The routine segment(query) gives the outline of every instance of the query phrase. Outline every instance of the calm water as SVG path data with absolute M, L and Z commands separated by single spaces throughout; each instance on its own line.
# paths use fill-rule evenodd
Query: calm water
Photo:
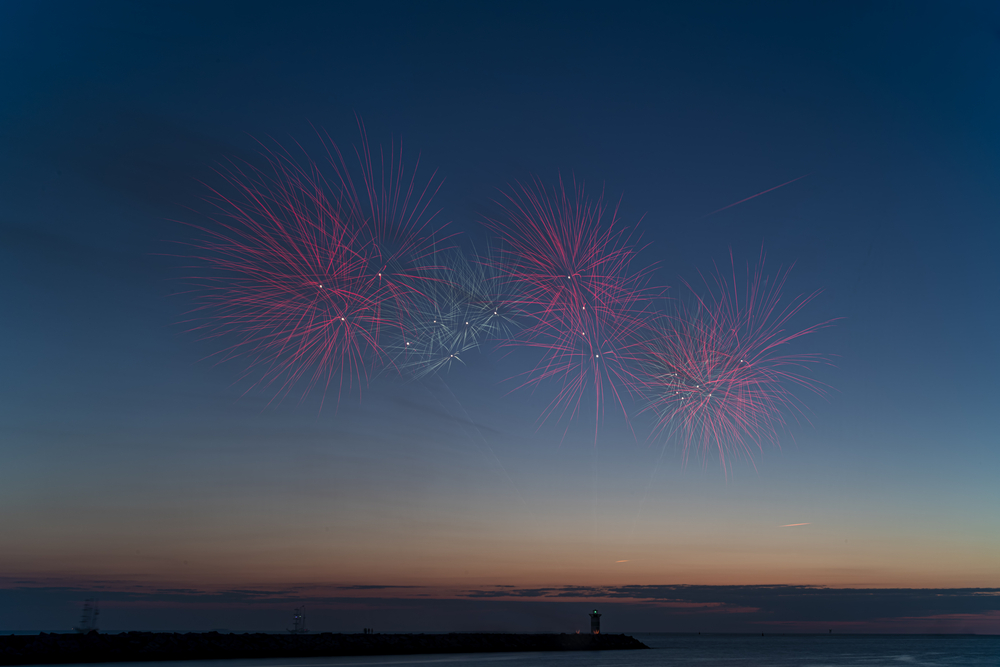
M 635 633 L 635 637 L 654 649 L 645 651 L 568 652 L 357 657 L 132 663 L 111 663 L 93 667 L 369 667 L 396 665 L 458 667 L 728 667 L 857 667 L 882 666 L 905 667 L 931 666 L 950 667 L 1000 667 L 1000 636 L 857 635 L 811 636 L 687 636 Z

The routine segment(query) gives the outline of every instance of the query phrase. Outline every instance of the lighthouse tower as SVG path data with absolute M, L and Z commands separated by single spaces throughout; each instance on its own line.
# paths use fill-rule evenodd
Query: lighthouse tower
M 594 609 L 592 613 L 589 614 L 591 621 L 591 630 L 592 634 L 596 635 L 600 634 L 600 619 L 602 614 L 598 613 L 597 609 Z

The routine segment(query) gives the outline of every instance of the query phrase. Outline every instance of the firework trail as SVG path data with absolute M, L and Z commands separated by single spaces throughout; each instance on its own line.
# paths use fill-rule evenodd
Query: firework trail
M 789 272 L 781 269 L 773 279 L 765 275 L 763 256 L 754 271 L 747 267 L 744 287 L 740 287 L 734 263 L 729 278 L 717 269 L 700 294 L 688 285 L 692 298 L 674 302 L 674 311 L 660 320 L 655 333 L 645 344 L 644 384 L 650 410 L 657 416 L 657 432 L 665 441 L 676 437 L 684 447 L 685 457 L 693 447 L 705 454 L 715 452 L 725 468 L 727 455 L 751 456 L 754 447 L 760 449 L 764 441 L 775 442 L 789 410 L 801 414 L 803 406 L 794 389 L 801 388 L 822 394 L 822 386 L 804 374 L 809 367 L 824 360 L 818 354 L 784 354 L 789 343 L 831 324 L 826 322 L 801 329 L 789 329 L 792 320 L 819 292 L 784 301 L 781 294 Z
M 541 351 L 541 360 L 522 377 L 521 387 L 553 379 L 561 385 L 557 396 L 543 412 L 542 421 L 552 416 L 573 418 L 579 413 L 584 395 L 593 395 L 597 427 L 607 398 L 623 406 L 623 395 L 632 392 L 638 384 L 632 365 L 638 353 L 637 338 L 642 330 L 653 293 L 648 287 L 648 270 L 633 270 L 632 264 L 638 250 L 618 219 L 616 210 L 608 217 L 602 197 L 592 202 L 574 182 L 571 194 L 560 179 L 558 186 L 549 190 L 539 180 L 513 188 L 499 204 L 504 212 L 503 220 L 487 220 L 487 225 L 502 239 L 503 273 L 520 287 L 520 306 L 532 317 L 527 327 L 506 345 L 525 345 Z
M 809 176 L 811 174 L 806 174 L 796 178 L 745 198 L 733 203 L 722 207 L 701 217 L 705 218 L 743 203 L 788 185 Z
M 211 224 L 199 228 L 203 238 L 192 244 L 199 274 L 188 279 L 199 303 L 192 314 L 195 329 L 225 345 L 215 356 L 220 362 L 240 357 L 247 363 L 242 378 L 253 378 L 253 386 L 271 388 L 279 398 L 301 385 L 303 396 L 313 389 L 337 387 L 338 400 L 345 385 L 361 387 L 388 359 L 382 344 L 387 332 L 400 329 L 399 317 L 417 295 L 434 246 L 429 205 L 439 185 L 433 174 L 426 182 L 417 180 L 416 166 L 410 173 L 403 166 L 401 148 L 373 157 L 362 126 L 362 144 L 354 150 L 358 164 L 352 169 L 328 136 L 320 136 L 326 159 L 321 166 L 303 150 L 298 159 L 285 149 L 262 146 L 263 167 L 235 162 L 218 171 L 228 184 L 227 193 L 212 188 L 209 200 L 217 209 Z M 357 188 L 351 172 L 362 175 Z
M 478 349 L 487 342 L 510 337 L 518 331 L 526 317 L 517 302 L 517 287 L 502 268 L 502 260 L 490 253 L 484 258 L 471 261 L 457 248 L 441 252 L 435 256 L 435 270 L 424 275 L 419 295 L 407 304 L 408 308 L 400 319 L 403 325 L 394 339 L 392 350 L 396 368 L 405 375 L 417 379 L 447 370 L 455 363 L 464 364 L 465 353 Z

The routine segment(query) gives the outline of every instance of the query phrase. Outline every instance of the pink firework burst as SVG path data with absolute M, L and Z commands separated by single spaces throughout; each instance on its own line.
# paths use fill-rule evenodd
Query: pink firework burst
M 326 159 L 321 166 L 303 151 L 298 159 L 285 149 L 264 147 L 262 167 L 236 162 L 221 171 L 231 195 L 212 188 L 211 202 L 218 208 L 212 224 L 198 227 L 204 238 L 192 245 L 201 270 L 190 281 L 199 303 L 193 314 L 199 330 L 225 344 L 216 355 L 221 361 L 240 357 L 247 365 L 242 377 L 254 379 L 254 386 L 272 388 L 278 398 L 300 385 L 304 395 L 313 389 L 337 387 L 338 401 L 345 384 L 364 384 L 387 360 L 381 345 L 385 330 L 402 327 L 409 301 L 418 291 L 435 243 L 428 227 L 433 215 L 427 210 L 438 187 L 433 176 L 418 183 L 415 170 L 404 170 L 401 149 L 373 158 L 362 126 L 362 144 L 355 150 L 362 187 L 357 189 L 347 162 L 328 136 L 321 137 Z
M 594 201 L 586 198 L 583 187 L 574 185 L 569 193 L 560 178 L 557 188 L 547 189 L 539 180 L 513 188 L 499 204 L 505 212 L 504 219 L 486 221 L 503 241 L 503 270 L 519 289 L 519 306 L 532 316 L 532 323 L 507 345 L 525 345 L 540 350 L 543 357 L 523 377 L 522 387 L 554 379 L 560 386 L 557 396 L 543 412 L 543 421 L 552 415 L 574 417 L 579 413 L 584 395 L 592 394 L 597 425 L 608 397 L 624 409 L 623 396 L 638 386 L 632 365 L 638 353 L 638 334 L 642 331 L 653 292 L 647 287 L 649 272 L 632 270 L 637 249 L 618 218 L 616 209 L 609 217 L 602 197 Z
M 819 292 L 784 301 L 781 296 L 789 270 L 780 270 L 773 279 L 765 275 L 763 256 L 753 272 L 748 265 L 745 281 L 738 281 L 734 262 L 730 278 L 717 270 L 711 279 L 706 279 L 701 295 L 689 285 L 691 299 L 674 301 L 674 312 L 662 319 L 651 338 L 645 342 L 644 385 L 649 402 L 647 408 L 657 416 L 657 433 L 665 439 L 677 437 L 687 453 L 694 446 L 706 455 L 714 450 L 725 468 L 727 454 L 751 456 L 754 447 L 760 449 L 764 441 L 776 442 L 788 411 L 802 414 L 803 406 L 795 390 L 803 389 L 822 394 L 822 385 L 805 374 L 812 365 L 825 360 L 818 354 L 786 354 L 789 344 L 830 324 L 826 322 L 801 329 L 789 328 L 792 320 Z

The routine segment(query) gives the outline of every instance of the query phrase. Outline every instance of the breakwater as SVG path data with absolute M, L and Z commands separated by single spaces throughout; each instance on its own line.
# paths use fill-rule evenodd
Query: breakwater
M 467 633 L 433 634 L 345 634 L 323 633 L 299 635 L 252 633 L 241 634 L 128 632 L 117 634 L 52 634 L 0 636 L 0 665 L 228 659 L 350 656 L 447 653 L 616 650 L 649 648 L 628 635 Z

